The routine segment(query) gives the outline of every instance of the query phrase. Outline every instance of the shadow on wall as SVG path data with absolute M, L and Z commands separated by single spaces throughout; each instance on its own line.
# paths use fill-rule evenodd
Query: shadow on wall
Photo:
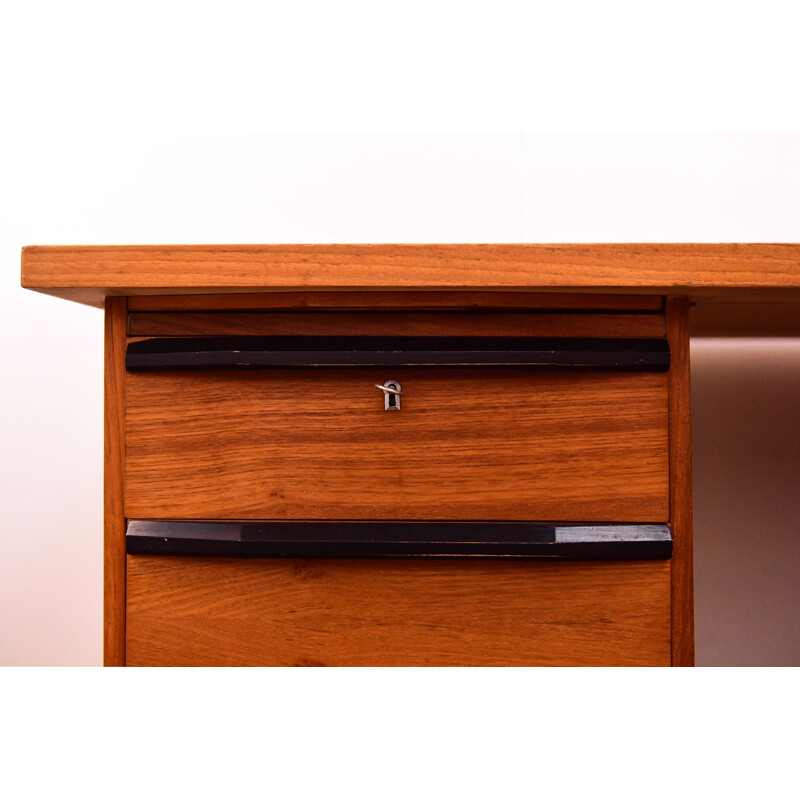
M 697 666 L 800 665 L 800 339 L 692 339 L 692 367 L 695 593 Z

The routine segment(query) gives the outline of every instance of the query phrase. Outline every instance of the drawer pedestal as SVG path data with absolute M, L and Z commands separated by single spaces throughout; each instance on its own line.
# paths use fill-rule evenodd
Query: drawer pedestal
M 143 297 L 130 315 L 124 297 L 107 300 L 106 473 L 106 663 L 137 665 L 411 666 L 496 665 L 665 665 L 691 663 L 691 546 L 688 432 L 688 337 L 685 301 L 656 304 L 588 297 L 585 309 L 571 296 L 567 308 L 521 308 L 516 300 L 508 309 L 474 310 L 476 292 L 459 309 L 457 292 L 450 292 L 448 309 L 384 309 L 379 296 L 357 312 L 349 309 L 358 293 L 308 297 L 295 309 L 253 307 L 245 295 L 214 308 L 182 310 L 161 297 L 152 312 Z M 401 408 L 387 410 L 381 385 L 402 386 Z

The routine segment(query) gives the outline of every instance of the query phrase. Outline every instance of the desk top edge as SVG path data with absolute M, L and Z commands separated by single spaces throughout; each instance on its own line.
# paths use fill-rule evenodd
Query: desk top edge
M 687 295 L 700 308 L 758 304 L 766 314 L 777 304 L 800 311 L 800 243 L 585 243 L 577 244 L 370 244 L 31 246 L 22 249 L 22 286 L 66 299 L 102 307 L 105 296 L 246 293 L 277 291 L 445 291 L 520 291 L 524 292 Z M 718 323 L 705 324 L 703 335 L 715 335 Z M 789 325 L 788 335 L 800 335 L 800 322 Z M 735 335 L 738 327 L 726 324 L 724 335 Z

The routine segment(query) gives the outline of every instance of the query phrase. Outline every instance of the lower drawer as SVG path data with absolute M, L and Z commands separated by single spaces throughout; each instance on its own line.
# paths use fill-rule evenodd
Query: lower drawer
M 506 666 L 609 665 L 670 666 L 670 561 L 604 562 L 393 560 L 178 558 L 128 555 L 127 560 L 127 664 L 135 666 Z

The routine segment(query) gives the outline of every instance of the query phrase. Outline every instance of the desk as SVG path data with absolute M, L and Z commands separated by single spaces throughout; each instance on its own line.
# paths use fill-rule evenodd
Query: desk
M 23 252 L 23 286 L 106 308 L 105 663 L 111 664 L 692 664 L 693 655 L 688 335 L 787 335 L 800 331 L 800 245 L 652 245 L 384 245 L 163 247 L 28 247 Z M 390 378 L 403 385 L 400 414 L 387 414 L 372 394 Z M 344 336 L 364 363 L 338 363 L 327 344 Z M 404 357 L 390 362 L 378 340 L 393 342 Z M 373 555 L 417 556 L 376 560 Z

